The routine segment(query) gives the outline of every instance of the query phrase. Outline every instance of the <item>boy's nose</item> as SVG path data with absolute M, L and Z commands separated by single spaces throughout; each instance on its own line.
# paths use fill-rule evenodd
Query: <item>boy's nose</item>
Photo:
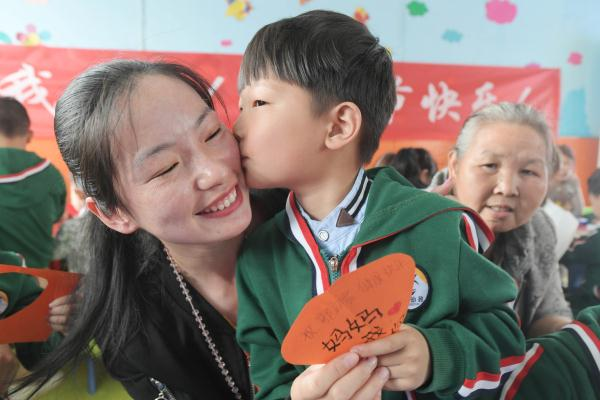
M 242 140 L 243 136 L 243 130 L 241 120 L 241 115 L 236 121 L 233 126 L 233 134 L 238 143 Z

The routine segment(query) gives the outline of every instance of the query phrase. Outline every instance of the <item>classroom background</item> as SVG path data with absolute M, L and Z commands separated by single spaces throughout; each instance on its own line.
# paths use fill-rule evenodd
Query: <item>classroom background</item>
M 482 78 L 471 87 L 464 81 L 478 71 L 484 75 L 496 68 L 514 73 L 529 73 L 535 82 L 536 72 L 556 71 L 552 81 L 540 79 L 536 82 L 540 89 L 554 85 L 559 88 L 539 101 L 551 104 L 548 109 L 559 143 L 569 144 L 575 151 L 578 173 L 583 184 L 598 163 L 598 138 L 600 134 L 600 38 L 600 3 L 596 0 L 520 0 L 431 0 L 427 1 L 389 0 L 354 1 L 342 0 L 130 0 L 79 1 L 75 0 L 12 0 L 1 2 L 0 28 L 0 94 L 12 93 L 27 105 L 35 127 L 36 115 L 45 112 L 52 121 L 49 112 L 60 93 L 57 89 L 45 106 L 24 82 L 17 90 L 9 77 L 18 72 L 24 75 L 26 66 L 35 67 L 35 60 L 48 59 L 48 53 L 36 51 L 70 51 L 76 53 L 82 49 L 107 51 L 102 57 L 115 57 L 130 51 L 180 53 L 193 57 L 210 54 L 226 57 L 235 56 L 228 66 L 233 81 L 239 58 L 252 35 L 263 25 L 281 18 L 320 8 L 343 12 L 365 23 L 391 52 L 401 79 L 397 86 L 399 103 L 406 103 L 403 117 L 394 122 L 394 126 L 405 127 L 403 131 L 388 129 L 376 158 L 384 152 L 407 146 L 421 146 L 430 150 L 440 165 L 446 165 L 446 155 L 473 100 L 461 100 L 466 95 L 454 86 L 461 84 L 482 101 L 493 99 L 514 101 L 526 94 L 526 88 L 507 88 L 518 98 L 501 98 L 502 85 Z M 49 158 L 66 174 L 53 140 L 50 124 L 46 132 L 37 131 L 31 149 Z M 426 64 L 438 73 L 435 80 L 417 74 L 428 93 L 420 93 L 406 76 L 420 69 L 413 64 Z M 68 66 L 63 57 L 54 56 L 54 71 L 27 70 L 39 83 Z M 427 120 L 424 102 L 434 103 L 432 92 L 437 95 L 437 115 Z M 236 99 L 228 101 L 230 114 L 236 115 Z M 230 97 L 235 97 L 235 81 L 229 83 Z M 423 119 L 419 127 L 409 126 L 408 121 Z M 462 102 L 462 110 L 456 111 L 455 102 Z M 27 53 L 15 53 L 16 47 Z M 411 100 L 417 109 L 408 107 Z

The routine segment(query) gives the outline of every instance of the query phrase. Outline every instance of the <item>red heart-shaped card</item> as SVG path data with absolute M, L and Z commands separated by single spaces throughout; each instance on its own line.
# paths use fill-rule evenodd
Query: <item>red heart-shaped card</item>
M 406 314 L 413 286 L 415 271 L 415 261 L 407 254 L 394 253 L 376 260 L 338 279 L 327 292 L 313 298 L 305 305 L 287 334 L 283 342 L 281 352 L 284 359 L 291 364 L 306 365 L 326 363 L 337 356 L 350 350 L 353 346 L 385 337 L 398 331 Z
M 27 268 L 0 264 L 0 279 L 4 273 L 17 273 L 42 278 L 47 281 L 47 286 L 39 296 L 29 305 L 12 315 L 0 320 L 0 344 L 10 343 L 33 342 L 46 341 L 52 331 L 48 322 L 49 312 L 49 303 L 59 297 L 64 296 L 73 292 L 80 278 L 80 275 L 72 273 L 47 269 Z

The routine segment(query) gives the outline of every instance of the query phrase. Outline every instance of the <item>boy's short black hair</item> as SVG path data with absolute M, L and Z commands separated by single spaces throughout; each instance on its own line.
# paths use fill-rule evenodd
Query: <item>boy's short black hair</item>
M 23 105 L 13 97 L 0 97 L 0 135 L 4 136 L 8 138 L 13 138 L 26 135 L 29 131 L 30 127 L 30 120 L 27 111 Z
M 596 169 L 588 179 L 587 184 L 588 182 L 588 193 L 595 196 L 599 196 L 600 194 L 600 168 Z
M 360 157 L 362 162 L 368 162 L 378 147 L 381 135 L 388 123 L 396 102 L 395 83 L 393 73 L 393 63 L 389 53 L 369 31 L 366 26 L 346 15 L 330 11 L 316 10 L 307 12 L 292 18 L 283 19 L 265 26 L 256 33 L 245 51 L 239 76 L 238 87 L 240 91 L 253 81 L 268 77 L 272 77 L 301 87 L 312 93 L 314 114 L 320 115 L 339 102 L 348 101 L 355 103 L 362 112 L 362 123 L 360 135 Z

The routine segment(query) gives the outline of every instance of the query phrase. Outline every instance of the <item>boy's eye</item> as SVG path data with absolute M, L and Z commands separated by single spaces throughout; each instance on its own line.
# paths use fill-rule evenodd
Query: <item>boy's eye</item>
M 207 137 L 205 141 L 207 142 L 217 137 L 221 132 L 221 127 L 219 127 L 219 128 L 208 137 Z
M 252 105 L 254 107 L 258 107 L 268 104 L 265 101 L 261 100 L 255 100 Z

